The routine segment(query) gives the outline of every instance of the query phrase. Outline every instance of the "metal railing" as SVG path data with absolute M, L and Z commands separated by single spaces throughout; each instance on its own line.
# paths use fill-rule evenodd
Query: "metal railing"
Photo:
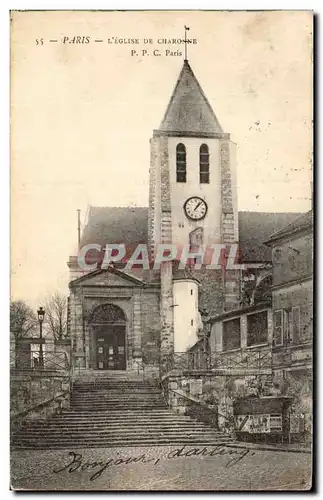
M 160 372 L 162 376 L 169 372 L 174 370 L 187 371 L 195 370 L 200 371 L 208 370 L 225 369 L 229 370 L 242 368 L 245 369 L 271 369 L 272 365 L 272 358 L 270 349 L 267 347 L 256 351 L 241 350 L 231 353 L 209 353 L 199 352 L 195 353 L 189 352 L 176 352 L 169 355 L 161 361 Z
M 10 350 L 10 368 L 15 370 L 24 371 L 69 371 L 70 366 L 67 354 L 63 351 L 44 351 L 41 353 L 37 350 L 30 350 L 16 349 L 14 350 Z
M 233 369 L 237 368 L 258 369 L 258 370 L 262 369 L 271 368 L 272 364 L 272 360 L 271 351 L 269 347 L 268 347 L 257 350 L 251 351 L 246 350 L 242 350 L 232 353 L 221 353 L 216 362 L 216 366 L 214 367 L 221 368 Z

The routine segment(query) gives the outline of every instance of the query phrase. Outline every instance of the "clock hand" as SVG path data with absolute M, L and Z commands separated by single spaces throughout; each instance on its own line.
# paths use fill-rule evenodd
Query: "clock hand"
M 202 201 L 200 201 L 196 206 L 194 209 L 194 211 L 196 211 L 198 207 L 202 204 Z

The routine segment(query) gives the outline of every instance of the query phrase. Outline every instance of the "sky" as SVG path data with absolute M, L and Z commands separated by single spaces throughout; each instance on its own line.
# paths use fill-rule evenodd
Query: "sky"
M 165 49 L 183 51 L 183 45 L 158 44 L 159 39 L 183 39 L 185 25 L 191 27 L 188 36 L 198 42 L 187 47 L 189 62 L 224 130 L 237 145 L 238 210 L 277 212 L 302 212 L 311 209 L 312 106 L 312 14 L 307 12 L 206 12 L 196 11 L 126 12 L 37 11 L 12 13 L 11 36 L 11 298 L 25 300 L 33 307 L 41 305 L 47 295 L 57 291 L 68 293 L 68 256 L 77 253 L 77 209 L 81 209 L 81 219 L 84 223 L 89 206 L 148 206 L 149 142 L 153 130 L 159 127 L 183 63 L 183 55 L 165 55 Z M 71 43 L 76 36 L 89 38 L 89 43 Z M 139 44 L 125 43 L 130 39 L 139 39 Z M 160 57 L 151 53 L 156 49 L 160 51 Z M 150 55 L 143 55 L 142 50 L 150 51 Z M 144 39 L 153 39 L 150 45 Z

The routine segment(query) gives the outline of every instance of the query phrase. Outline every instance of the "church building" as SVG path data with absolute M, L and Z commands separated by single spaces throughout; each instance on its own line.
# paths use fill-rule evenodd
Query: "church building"
M 107 266 L 102 266 L 102 252 L 94 251 L 94 269 L 85 272 L 79 265 L 77 256 L 70 257 L 68 264 L 70 270 L 68 326 L 72 344 L 73 364 L 88 370 L 131 370 L 143 365 L 158 367 L 160 360 L 173 352 L 186 352 L 205 334 L 202 317 L 220 314 L 240 307 L 245 298 L 244 283 L 253 280 L 257 283 L 262 276 L 271 272 L 271 250 L 264 243 L 272 233 L 281 229 L 300 215 L 296 213 L 239 212 L 237 199 L 236 144 L 231 141 L 229 133 L 223 130 L 188 61 L 185 59 L 160 127 L 153 131 L 150 141 L 149 207 L 91 207 L 80 241 L 80 250 L 87 245 L 95 245 L 103 251 L 108 244 L 125 244 L 128 257 L 139 244 L 147 245 L 150 262 L 154 261 L 159 245 L 174 244 L 179 252 L 188 248 L 192 254 L 200 248 L 224 245 L 223 264 L 211 269 L 196 255 L 185 268 L 179 264 L 177 255 L 171 260 L 163 262 L 160 268 L 138 266 L 126 268 L 127 259 Z M 225 267 L 227 259 L 226 245 L 238 248 L 238 261 L 246 265 L 244 270 Z

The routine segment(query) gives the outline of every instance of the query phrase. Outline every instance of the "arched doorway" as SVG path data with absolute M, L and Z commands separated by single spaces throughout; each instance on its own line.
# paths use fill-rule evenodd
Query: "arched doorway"
M 126 370 L 126 319 L 123 310 L 114 304 L 104 304 L 95 308 L 91 316 L 89 321 L 92 330 L 95 349 L 95 355 L 93 360 L 94 368 L 101 370 Z

